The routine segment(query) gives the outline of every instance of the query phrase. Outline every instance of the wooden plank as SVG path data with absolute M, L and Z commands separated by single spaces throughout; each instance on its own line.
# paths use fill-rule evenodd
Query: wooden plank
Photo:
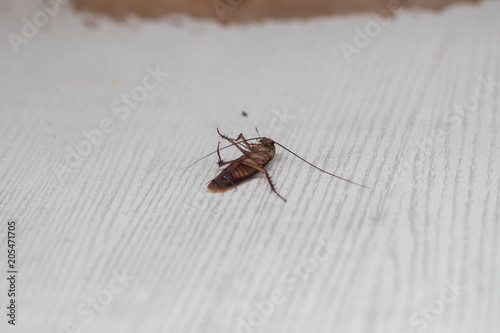
M 276 0 L 272 1 L 252 0 L 215 0 L 211 1 L 199 0 L 81 0 L 74 0 L 75 7 L 79 10 L 102 14 L 115 18 L 122 19 L 132 15 L 150 18 L 157 18 L 180 13 L 190 15 L 195 17 L 212 18 L 224 23 L 259 21 L 271 18 L 283 19 L 325 16 L 375 11 L 388 11 L 389 6 L 438 10 L 457 3 L 475 3 L 480 0 L 421 0 L 417 1 L 409 0 L 404 1 L 394 0 L 390 1 L 382 0 L 358 0 L 354 1 L 344 0 Z

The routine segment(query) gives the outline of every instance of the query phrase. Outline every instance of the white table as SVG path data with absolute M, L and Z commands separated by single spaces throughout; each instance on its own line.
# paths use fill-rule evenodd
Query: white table
M 35 3 L 13 4 L 1 13 L 0 93 L 0 200 L 2 269 L 5 273 L 7 219 L 17 221 L 18 278 L 17 327 L 7 326 L 4 306 L 0 331 L 19 332 L 228 332 L 498 332 L 500 288 L 500 174 L 500 85 L 484 86 L 477 77 L 500 81 L 500 2 L 453 6 L 441 12 L 403 12 L 347 62 L 340 48 L 343 42 L 354 45 L 355 28 L 376 27 L 372 16 L 366 15 L 222 26 L 215 22 L 178 17 L 152 21 L 131 20 L 126 24 L 99 17 L 95 26 L 84 23 L 89 19 L 65 6 L 15 52 L 8 40 L 9 31 L 22 36 L 23 16 L 29 19 L 41 9 Z M 372 188 L 367 190 L 322 174 L 280 149 L 267 168 L 286 203 L 271 192 L 263 174 L 221 195 L 208 192 L 205 184 L 218 174 L 215 154 L 185 171 L 189 164 L 218 146 L 217 126 L 226 135 L 255 137 L 255 125 L 264 136 L 271 137 L 321 167 Z M 139 101 L 135 108 L 126 107 L 120 96 L 133 92 Z M 2 304 L 6 304 L 7 280 L 0 282 Z M 463 114 L 452 106 L 479 103 Z M 226 149 L 222 154 L 226 159 L 238 156 L 236 149 Z M 148 78 L 148 68 L 170 73 Z M 96 145 L 88 144 L 87 131 Z

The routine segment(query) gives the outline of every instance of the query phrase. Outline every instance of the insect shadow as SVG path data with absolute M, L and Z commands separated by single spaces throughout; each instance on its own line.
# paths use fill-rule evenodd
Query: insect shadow
M 276 149 L 275 145 L 279 146 L 311 166 L 326 174 L 356 185 L 369 189 L 369 187 L 362 185 L 328 172 L 314 165 L 279 143 L 269 138 L 262 137 L 256 128 L 259 137 L 246 139 L 241 132 L 235 140 L 221 133 L 217 127 L 217 132 L 221 138 L 231 143 L 231 144 L 220 149 L 220 142 L 218 143 L 217 150 L 202 157 L 187 167 L 188 168 L 213 154 L 217 153 L 219 167 L 229 165 L 213 179 L 208 183 L 208 189 L 213 192 L 223 192 L 252 177 L 259 172 L 265 174 L 272 191 L 286 202 L 286 199 L 278 193 L 273 183 L 269 174 L 265 168 L 268 163 L 274 158 Z M 220 155 L 220 150 L 235 146 L 243 155 L 236 159 L 228 161 L 223 161 Z M 251 143 L 248 141 L 256 141 L 256 143 Z

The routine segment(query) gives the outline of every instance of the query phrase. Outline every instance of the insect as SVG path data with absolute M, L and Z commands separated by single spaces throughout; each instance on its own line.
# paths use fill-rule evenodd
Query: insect
M 219 168 L 227 164 L 228 166 L 208 184 L 208 189 L 213 192 L 218 192 L 225 191 L 260 172 L 265 174 L 272 191 L 286 202 L 286 199 L 278 193 L 273 183 L 269 174 L 265 168 L 268 163 L 274 158 L 276 149 L 275 145 L 279 146 L 313 167 L 329 175 L 359 186 L 370 189 L 368 187 L 330 173 L 314 165 L 274 140 L 261 136 L 256 127 L 259 137 L 248 139 L 245 138 L 241 132 L 235 140 L 220 133 L 219 128 L 217 131 L 220 137 L 230 142 L 230 145 L 220 148 L 220 142 L 218 143 L 217 150 L 201 158 L 189 166 L 188 168 L 203 159 L 217 152 Z M 244 155 L 236 159 L 228 161 L 223 161 L 220 155 L 220 150 L 228 148 L 234 146 Z M 258 143 L 248 143 L 256 139 Z

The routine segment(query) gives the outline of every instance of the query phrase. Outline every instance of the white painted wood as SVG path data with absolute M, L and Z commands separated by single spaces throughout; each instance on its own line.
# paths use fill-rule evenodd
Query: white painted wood
M 454 105 L 471 101 L 479 84 L 478 75 L 500 81 L 500 41 L 499 2 L 472 6 L 456 6 L 439 13 L 404 12 L 347 63 L 338 45 L 353 42 L 355 26 L 363 29 L 373 18 L 367 15 L 223 27 L 215 23 L 184 18 L 116 23 L 101 18 L 95 27 L 86 27 L 84 17 L 65 8 L 15 54 L 7 39 L 8 32 L 21 33 L 23 16 L 32 17 L 39 9 L 35 4 L 12 4 L 10 11 L 1 13 L 1 144 L 0 174 L 1 244 L 5 243 L 5 222 L 10 218 L 17 219 L 19 260 L 18 327 L 8 327 L 2 312 L 2 332 L 64 332 L 66 325 L 75 320 L 82 332 L 416 332 L 497 332 L 500 325 L 499 244 L 500 198 L 499 86 L 494 87 L 472 112 L 445 118 Z M 254 127 L 325 169 L 373 188 L 366 190 L 326 176 L 280 150 L 268 169 L 287 204 L 272 193 L 262 176 L 220 195 L 207 192 L 206 183 L 218 173 L 213 156 L 183 172 L 188 164 L 217 147 L 217 127 L 229 135 L 255 136 Z M 123 121 L 111 108 L 113 101 L 142 83 L 149 66 L 171 73 Z M 85 138 L 83 132 L 97 129 L 103 118 L 111 118 L 114 129 L 61 181 L 53 170 L 65 162 L 68 147 L 75 149 Z M 90 309 L 80 307 L 90 298 L 109 290 L 116 269 L 134 277 L 89 323 Z M 259 326 L 238 330 L 240 317 L 247 320 L 257 308 L 254 302 L 270 300 L 276 288 L 287 296 Z M 312 258 L 321 240 L 335 245 L 332 252 L 303 280 L 292 272 Z M 439 300 L 449 281 L 467 285 L 450 304 Z M 426 320 L 411 315 L 430 306 L 443 313 Z M 6 280 L 1 278 L 2 302 L 6 301 Z M 435 143 L 419 150 L 418 143 L 428 139 Z M 293 115 L 281 121 L 277 113 Z M 444 129 L 444 142 L 439 142 L 440 129 Z M 238 153 L 225 150 L 225 159 Z

